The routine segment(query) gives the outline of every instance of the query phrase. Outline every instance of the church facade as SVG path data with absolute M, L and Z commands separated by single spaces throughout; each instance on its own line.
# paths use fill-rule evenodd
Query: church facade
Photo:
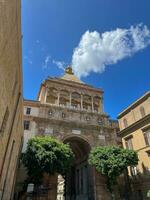
M 118 125 L 117 121 L 111 120 L 107 114 L 103 111 L 103 91 L 86 84 L 79 80 L 74 74 L 71 67 L 67 67 L 64 76 L 60 78 L 52 78 L 50 77 L 42 82 L 39 92 L 37 101 L 24 100 L 24 136 L 25 140 L 23 150 L 23 152 L 26 148 L 26 144 L 28 139 L 36 135 L 52 135 L 65 143 L 69 143 L 75 155 L 75 160 L 70 170 L 66 176 L 65 183 L 65 190 L 64 192 L 66 200 L 88 200 L 109 199 L 109 195 L 107 191 L 105 181 L 103 177 L 95 171 L 95 169 L 88 164 L 88 156 L 92 147 L 98 146 L 117 145 L 118 140 L 117 137 Z

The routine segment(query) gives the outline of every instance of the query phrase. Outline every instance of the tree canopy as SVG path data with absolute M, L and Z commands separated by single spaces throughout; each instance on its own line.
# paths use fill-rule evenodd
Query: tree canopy
M 24 164 L 27 168 L 28 174 L 30 178 L 31 181 L 35 183 L 40 181 L 44 172 L 50 174 L 54 174 L 55 172 L 59 173 L 63 175 L 67 172 L 74 157 L 74 155 L 69 145 L 63 143 L 52 137 L 47 136 L 43 137 L 44 136 L 39 136 L 37 137 L 31 138 L 28 142 L 27 149 L 25 153 L 23 153 L 22 160 Z
M 96 170 L 101 173 L 101 174 L 106 176 L 107 180 L 107 186 L 110 191 L 112 190 L 112 185 L 117 183 L 117 177 L 123 173 L 125 169 L 129 166 L 136 166 L 138 163 L 138 157 L 136 152 L 132 150 L 125 149 L 115 146 L 108 146 L 106 147 L 96 147 L 91 150 L 89 157 L 89 163 L 94 166 L 95 166 Z

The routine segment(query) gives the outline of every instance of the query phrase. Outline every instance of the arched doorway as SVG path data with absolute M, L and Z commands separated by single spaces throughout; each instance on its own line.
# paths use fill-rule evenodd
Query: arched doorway
M 88 156 L 91 148 L 89 143 L 84 139 L 78 136 L 73 136 L 66 138 L 64 141 L 64 143 L 69 143 L 75 155 L 75 158 L 72 164 L 70 171 L 66 174 L 65 183 L 65 200 L 94 200 L 94 196 L 93 177 L 92 168 L 88 163 Z

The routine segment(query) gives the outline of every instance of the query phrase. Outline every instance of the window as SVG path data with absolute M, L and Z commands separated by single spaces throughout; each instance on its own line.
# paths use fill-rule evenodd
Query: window
M 150 145 L 150 129 L 145 132 L 144 133 L 144 137 L 146 145 Z
M 132 138 L 132 136 L 129 137 L 125 139 L 125 144 L 127 149 L 133 149 Z
M 128 125 L 127 119 L 123 119 L 124 127 L 125 129 Z
M 140 109 L 141 116 L 143 117 L 147 114 L 145 114 L 145 110 L 143 106 L 141 106 Z
M 24 130 L 29 130 L 30 126 L 30 121 L 24 121 Z
M 31 108 L 29 107 L 27 107 L 26 112 L 27 115 L 30 115 L 31 111 Z

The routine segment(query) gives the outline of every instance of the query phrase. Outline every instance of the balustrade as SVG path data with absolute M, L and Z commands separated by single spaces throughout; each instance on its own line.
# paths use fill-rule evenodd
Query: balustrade
M 92 96 L 84 94 L 80 94 L 76 92 L 70 92 L 66 90 L 62 90 L 58 91 L 58 90 L 54 88 L 49 88 L 51 89 L 47 90 L 46 89 L 45 100 L 44 102 L 50 105 L 70 108 L 71 109 L 88 111 L 89 112 L 99 112 L 97 113 L 103 112 L 103 105 L 102 98 L 101 98 L 98 96 Z

